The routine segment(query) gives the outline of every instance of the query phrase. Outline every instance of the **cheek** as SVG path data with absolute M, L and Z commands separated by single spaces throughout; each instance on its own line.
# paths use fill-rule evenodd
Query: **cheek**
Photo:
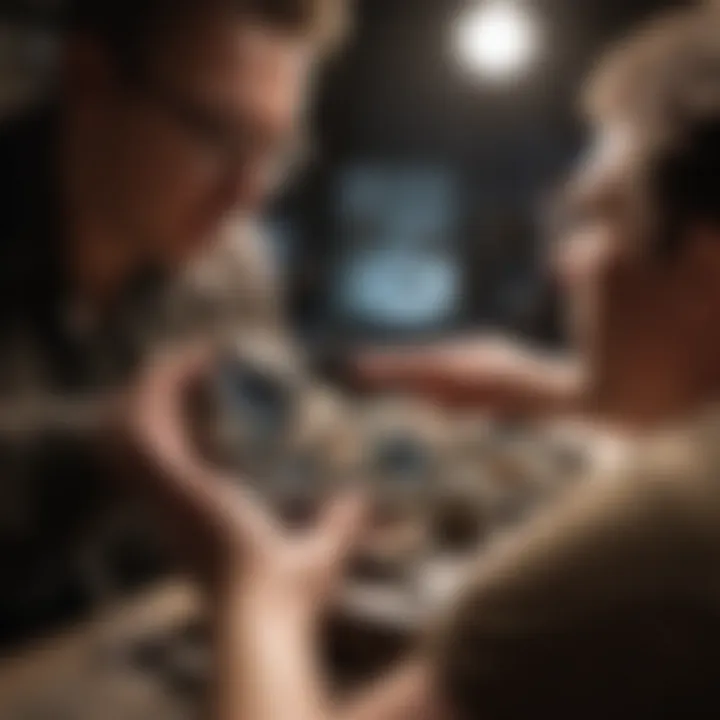
M 560 284 L 569 293 L 585 292 L 602 282 L 604 277 L 608 274 L 614 264 L 617 244 L 611 232 L 601 228 L 579 233 L 567 240 L 556 254 L 553 260 L 554 268 Z
M 156 234 L 194 234 L 206 231 L 212 219 L 210 208 L 218 191 L 219 183 L 214 170 L 203 158 L 188 145 L 188 141 L 170 129 L 150 122 L 142 131 L 142 141 L 135 143 L 136 159 L 134 192 L 139 205 L 144 208 L 144 221 Z
M 611 287 L 614 283 L 613 277 L 617 266 L 617 243 L 612 233 L 602 228 L 579 233 L 565 242 L 555 258 L 555 268 L 566 299 L 566 309 L 569 328 L 579 349 L 594 354 L 598 351 L 598 344 L 603 344 L 607 329 L 607 317 L 613 314 L 607 304 L 612 296 Z

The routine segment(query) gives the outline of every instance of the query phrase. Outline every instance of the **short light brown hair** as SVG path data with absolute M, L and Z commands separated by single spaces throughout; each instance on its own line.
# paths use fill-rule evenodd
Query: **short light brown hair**
M 653 22 L 617 46 L 603 61 L 589 84 L 584 100 L 586 109 L 592 120 L 601 125 L 616 119 L 632 124 L 642 145 L 635 179 L 646 202 L 649 216 L 661 232 L 665 243 L 670 245 L 681 236 L 680 229 L 692 221 L 720 225 L 720 8 L 716 5 L 705 5 L 668 14 Z

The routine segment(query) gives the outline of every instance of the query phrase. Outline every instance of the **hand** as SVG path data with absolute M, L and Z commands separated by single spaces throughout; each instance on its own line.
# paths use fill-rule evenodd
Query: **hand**
M 354 374 L 361 385 L 370 390 L 396 390 L 413 392 L 432 397 L 437 396 L 444 399 L 457 394 L 460 400 L 468 395 L 468 389 L 473 390 L 496 381 L 513 372 L 523 357 L 515 344 L 501 337 L 486 337 L 479 341 L 470 339 L 419 347 L 370 351 L 359 355 L 354 365 Z
M 234 477 L 228 477 L 206 464 L 195 451 L 189 428 L 187 408 L 188 397 L 209 366 L 209 355 L 204 350 L 168 354 L 152 363 L 127 395 L 117 416 L 116 430 L 125 447 L 140 463 L 136 481 L 139 489 L 145 492 L 184 557 L 213 592 L 219 586 L 241 585 L 244 596 L 275 607 L 281 604 L 306 613 L 317 612 L 329 599 L 339 580 L 345 559 L 352 548 L 362 523 L 364 503 L 353 497 L 340 499 L 325 511 L 315 527 L 299 536 L 290 535 Z
M 372 352 L 360 356 L 356 363 L 356 372 L 360 384 L 370 390 L 393 390 L 417 395 L 454 409 L 482 409 L 501 417 L 530 416 L 574 413 L 581 408 L 584 395 L 584 381 L 582 369 L 578 363 L 570 358 L 560 358 L 517 344 L 501 337 L 486 337 L 476 341 L 458 341 L 425 348 Z
M 517 355 L 518 346 L 503 337 L 485 337 L 481 340 L 473 339 L 464 339 L 423 346 L 403 348 L 372 350 L 359 356 L 356 363 L 356 371 L 370 382 L 375 381 L 381 383 L 403 378 L 408 375 L 427 374 L 432 370 L 445 373 L 475 371 L 479 366 L 492 368 L 503 367 Z

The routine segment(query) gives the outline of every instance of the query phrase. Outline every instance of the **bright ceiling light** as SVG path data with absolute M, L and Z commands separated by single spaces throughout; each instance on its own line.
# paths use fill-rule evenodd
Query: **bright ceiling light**
M 504 79 L 522 72 L 532 63 L 538 49 L 538 28 L 529 11 L 519 6 L 511 0 L 494 0 L 473 8 L 459 22 L 457 29 L 457 52 L 460 60 L 472 70 L 494 79 Z

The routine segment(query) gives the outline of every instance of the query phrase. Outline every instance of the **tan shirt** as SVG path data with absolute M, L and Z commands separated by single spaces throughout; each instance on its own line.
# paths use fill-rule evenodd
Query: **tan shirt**
M 439 635 L 442 693 L 455 718 L 509 719 L 522 718 L 681 718 L 720 717 L 720 411 L 639 443 L 632 454 L 600 482 L 587 483 L 562 504 L 501 545 L 484 560 L 471 587 L 461 596 Z

